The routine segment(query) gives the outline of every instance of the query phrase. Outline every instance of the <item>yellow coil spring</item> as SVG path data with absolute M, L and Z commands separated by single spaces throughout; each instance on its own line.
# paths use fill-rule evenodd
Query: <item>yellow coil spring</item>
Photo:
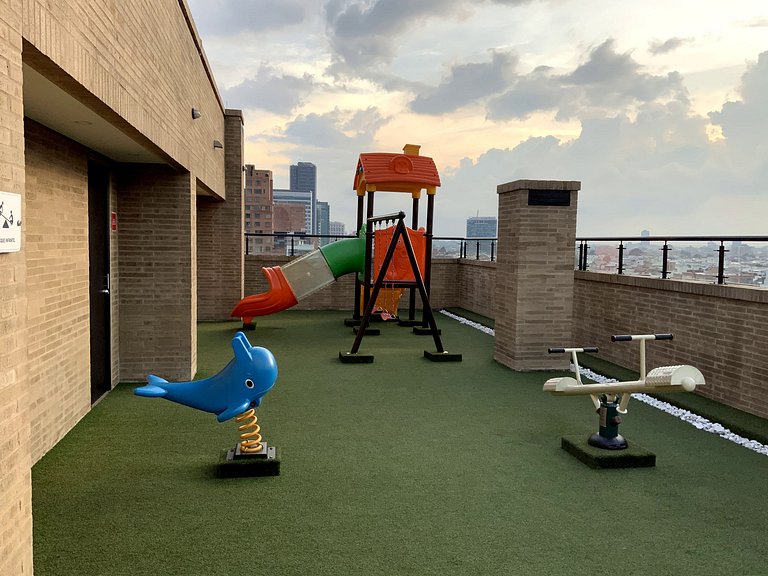
M 241 431 L 240 438 L 241 438 L 240 447 L 242 453 L 248 453 L 259 452 L 262 448 L 260 431 L 260 427 L 257 423 L 254 408 L 250 409 L 236 417 L 236 422 L 248 421 L 239 426 L 237 430 Z

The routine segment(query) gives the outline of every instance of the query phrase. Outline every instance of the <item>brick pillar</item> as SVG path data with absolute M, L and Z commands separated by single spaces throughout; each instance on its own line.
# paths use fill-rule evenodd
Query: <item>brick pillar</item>
M 197 300 L 195 179 L 188 173 L 180 173 L 165 165 L 123 165 L 115 171 L 119 220 L 118 240 L 120 380 L 143 380 L 150 372 L 171 380 L 189 380 L 197 371 Z
M 30 445 L 29 381 L 27 367 L 27 270 L 25 249 L 26 231 L 24 226 L 25 210 L 25 165 L 21 20 L 22 4 L 19 0 L 0 0 L 0 124 L 0 191 L 22 195 L 22 243 L 20 251 L 0 254 L 0 574 L 32 574 L 31 452 Z
M 498 251 L 496 289 L 495 347 L 494 357 L 497 361 L 515 370 L 567 369 L 569 359 L 564 355 L 551 355 L 547 353 L 547 347 L 566 347 L 571 345 L 574 279 L 574 251 L 576 231 L 577 197 L 581 182 L 561 181 L 519 180 L 497 186 L 499 196 Z
M 225 117 L 224 161 L 225 165 L 225 201 L 201 196 L 197 203 L 198 217 L 198 314 L 200 320 L 225 320 L 230 318 L 230 311 L 243 296 L 244 285 L 243 162 L 243 122 L 241 110 L 227 110 Z

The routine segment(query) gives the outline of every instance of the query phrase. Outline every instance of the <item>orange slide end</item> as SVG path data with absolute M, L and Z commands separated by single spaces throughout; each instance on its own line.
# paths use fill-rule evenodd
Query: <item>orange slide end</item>
M 298 301 L 280 266 L 262 268 L 262 272 L 268 281 L 270 287 L 269 291 L 264 293 L 245 297 L 235 306 L 231 313 L 231 317 L 241 317 L 245 322 L 249 322 L 252 317 L 267 315 L 281 311 L 296 305 Z

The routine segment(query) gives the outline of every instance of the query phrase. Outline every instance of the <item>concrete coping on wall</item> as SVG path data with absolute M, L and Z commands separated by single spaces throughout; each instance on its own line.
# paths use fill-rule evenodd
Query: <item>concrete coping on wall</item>
M 628 286 L 689 294 L 753 302 L 761 304 L 768 304 L 768 289 L 746 286 L 724 285 L 701 283 L 679 280 L 642 277 L 595 272 L 574 270 L 575 280 L 581 280 Z
M 517 180 L 503 184 L 497 185 L 497 194 L 501 194 L 511 192 L 522 190 L 547 190 L 570 191 L 579 191 L 581 188 L 581 181 L 541 180 L 530 180 L 524 179 L 522 180 Z

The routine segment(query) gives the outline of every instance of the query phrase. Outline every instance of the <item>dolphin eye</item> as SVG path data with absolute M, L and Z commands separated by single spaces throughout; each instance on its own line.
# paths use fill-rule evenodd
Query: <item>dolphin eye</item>
M 254 387 L 254 383 L 253 380 L 249 379 L 246 379 L 245 382 L 246 387 L 250 389 Z

